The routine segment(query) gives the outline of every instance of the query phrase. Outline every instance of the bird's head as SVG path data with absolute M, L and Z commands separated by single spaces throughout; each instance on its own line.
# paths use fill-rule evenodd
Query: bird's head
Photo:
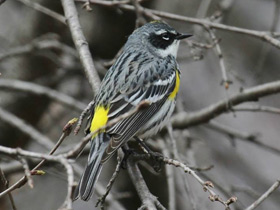
M 132 35 L 128 38 L 127 46 L 134 45 L 142 49 L 148 49 L 151 53 L 163 58 L 170 55 L 176 57 L 180 40 L 193 36 L 190 34 L 182 34 L 178 32 L 173 28 L 167 24 L 160 21 L 153 21 L 146 24 L 134 31 Z

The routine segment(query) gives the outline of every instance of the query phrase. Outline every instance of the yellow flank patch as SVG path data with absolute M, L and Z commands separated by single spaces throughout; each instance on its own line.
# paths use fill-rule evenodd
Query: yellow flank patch
M 152 20 L 154 21 L 150 21 L 150 23 L 162 23 L 162 21 L 160 20 Z
M 176 96 L 179 90 L 180 84 L 180 79 L 179 74 L 177 69 L 176 71 L 176 80 L 175 87 L 171 94 L 170 94 L 168 98 L 170 99 L 174 99 Z
M 107 121 L 108 121 L 108 117 L 109 107 L 107 108 L 103 106 L 96 106 L 94 116 L 91 123 L 90 131 L 93 132 L 97 130 L 106 125 Z M 94 137 L 98 134 L 96 134 L 92 136 Z

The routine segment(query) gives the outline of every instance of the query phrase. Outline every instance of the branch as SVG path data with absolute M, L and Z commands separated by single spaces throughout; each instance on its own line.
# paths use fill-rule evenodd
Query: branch
M 99 89 L 100 85 L 100 79 L 94 65 L 91 54 L 89 50 L 88 44 L 85 38 L 80 25 L 76 8 L 73 0 L 61 0 L 67 22 L 69 26 L 73 40 L 80 57 L 81 62 L 83 66 L 87 77 L 94 93 L 96 95 Z
M 204 191 L 209 193 L 209 198 L 212 202 L 217 201 L 223 204 L 227 209 L 228 210 L 229 208 L 230 210 L 229 205 L 237 201 L 237 198 L 233 196 L 226 201 L 223 201 L 220 197 L 220 196 L 215 193 L 211 188 L 215 187 L 214 186 L 210 181 L 203 181 L 196 173 L 196 172 L 191 169 L 184 164 L 176 160 L 165 157 L 164 156 L 162 161 L 166 164 L 172 165 L 176 167 L 179 167 L 183 169 L 185 173 L 191 174 L 202 186 Z
M 60 163 L 65 167 L 68 177 L 68 186 L 67 195 L 65 201 L 65 205 L 67 209 L 72 209 L 72 189 L 74 181 L 74 176 L 72 167 L 68 161 L 68 160 L 63 157 L 62 155 L 56 156 L 47 155 L 24 150 L 20 149 L 21 148 L 14 149 L 6 147 L 0 146 L 0 153 L 8 155 L 16 156 L 20 156 L 24 157 L 33 158 L 45 159 L 49 161 L 52 161 Z M 1 196 L 2 192 L 0 195 Z
M 203 109 L 199 111 L 189 113 L 183 112 L 178 113 L 172 117 L 172 124 L 174 128 L 184 129 L 184 128 L 200 124 L 205 123 L 219 115 L 229 110 L 228 105 L 229 104 L 233 106 L 246 102 L 251 101 L 255 101 L 261 97 L 262 97 L 278 93 L 280 92 L 280 81 L 276 81 L 257 86 L 247 89 L 243 90 L 243 92 L 234 95 L 228 98 L 228 100 L 222 100 Z
M 0 0 L 0 7 L 3 3 L 7 0 Z
M 0 79 L 0 88 L 26 92 L 28 93 L 35 94 L 41 96 L 46 96 L 52 99 L 69 107 L 69 108 L 73 108 L 78 111 L 79 111 L 83 110 L 86 106 L 85 104 L 78 101 L 71 97 L 57 91 L 34 83 L 21 81 L 20 80 L 6 79 Z
M 238 27 L 225 25 L 224 24 L 216 23 L 210 21 L 206 19 L 202 19 L 184 16 L 166 12 L 151 9 L 143 8 L 143 14 L 147 13 L 169 19 L 200 25 L 204 27 L 205 26 L 216 29 L 223 30 L 236 33 L 248 35 L 262 40 L 268 43 L 277 48 L 280 48 L 280 41 L 272 36 L 273 35 L 277 35 L 277 34 L 273 32 L 252 30 Z M 88 2 L 99 5 L 108 6 L 112 7 L 117 5 L 118 7 L 119 8 L 130 11 L 134 11 L 135 10 L 134 6 L 128 5 L 124 2 L 120 3 L 111 4 L 106 1 L 96 0 L 75 0 L 78 2 Z
M 260 147 L 268 150 L 278 155 L 280 154 L 280 149 L 275 148 L 275 147 L 264 144 L 264 143 L 257 139 L 256 135 L 251 134 L 239 131 L 235 129 L 230 127 L 223 124 L 220 124 L 214 121 L 211 121 L 210 123 L 205 126 L 215 130 L 230 136 L 230 137 L 234 137 L 247 142 L 252 143 Z
M 36 38 L 29 43 L 22 46 L 12 48 L 3 53 L 0 53 L 0 61 L 11 57 L 29 53 L 35 52 L 39 50 L 50 49 L 57 49 L 69 54 L 73 56 L 74 57 L 78 57 L 76 51 L 72 48 L 58 41 L 59 36 L 56 34 L 49 33 Z
M 280 185 L 280 180 L 277 180 L 263 195 L 248 207 L 244 210 L 252 210 L 256 208 L 258 206 L 266 199 L 276 190 L 277 190 Z
M 74 118 L 75 119 L 70 120 L 64 127 L 63 129 L 63 133 L 57 142 L 49 153 L 49 155 L 55 154 L 54 153 L 64 140 L 70 133 L 72 129 L 73 124 L 78 120 Z M 0 193 L 0 198 L 8 193 L 9 193 L 14 190 L 21 187 L 22 186 L 26 183 L 27 179 L 27 177 L 26 176 L 22 177 L 22 178 L 7 189 L 4 191 Z M 36 170 L 46 161 L 45 159 L 41 161 L 32 169 L 32 174 L 37 174 Z
M 60 14 L 53 11 L 35 2 L 34 2 L 27 0 L 17 0 L 19 1 L 27 6 L 36 10 L 46 15 L 51 17 L 60 22 L 64 24 L 66 24 L 65 22 L 65 18 L 61 15 Z
M 127 167 L 129 175 L 139 196 L 142 203 L 142 205 L 139 209 L 143 210 L 146 209 L 153 210 L 162 209 L 166 209 L 160 203 L 155 196 L 151 194 L 138 167 L 136 162 L 134 162 L 130 157 L 127 162 Z
M 51 149 L 53 145 L 52 141 L 46 136 L 42 134 L 38 131 L 32 126 L 23 120 L 14 115 L 9 112 L 5 110 L 0 107 L 0 119 L 1 119 L 7 123 L 17 128 L 21 131 L 29 136 L 33 139 L 39 144 L 43 146 L 44 148 Z
M 280 114 L 280 109 L 278 108 L 266 106 L 256 105 L 254 106 L 246 106 L 238 107 L 231 109 L 234 111 L 240 111 L 238 112 L 242 111 L 255 112 L 264 112 L 274 114 Z
M 4 173 L 0 167 L 0 180 L 2 183 L 5 189 L 8 189 L 9 182 L 7 180 Z M 13 210 L 17 210 L 16 206 L 15 205 L 14 200 L 11 193 L 8 193 L 9 199 Z

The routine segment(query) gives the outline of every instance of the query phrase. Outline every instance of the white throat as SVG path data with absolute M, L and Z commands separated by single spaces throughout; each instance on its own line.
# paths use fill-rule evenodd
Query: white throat
M 178 40 L 174 40 L 174 42 L 169 46 L 165 49 L 164 50 L 162 49 L 158 49 L 158 54 L 162 57 L 166 57 L 170 55 L 174 56 L 176 59 L 177 55 L 179 44 L 180 41 Z

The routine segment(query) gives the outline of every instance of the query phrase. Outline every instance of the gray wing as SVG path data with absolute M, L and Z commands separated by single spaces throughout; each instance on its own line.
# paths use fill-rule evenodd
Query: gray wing
M 109 159 L 120 146 L 135 135 L 152 116 L 158 112 L 167 99 L 170 94 L 174 89 L 176 82 L 176 78 L 177 64 L 175 59 L 170 60 L 166 59 L 153 62 L 153 65 L 146 65 L 140 69 L 134 71 L 130 69 L 132 75 L 130 78 L 123 77 L 127 81 L 121 86 L 117 87 L 118 89 L 117 93 L 110 103 L 109 120 L 117 117 L 132 110 L 144 100 L 149 102 L 150 105 L 146 108 L 117 123 L 106 131 L 111 137 L 110 143 L 105 152 L 102 159 L 102 163 Z M 135 68 L 140 66 L 133 63 Z M 132 64 L 130 62 L 129 66 L 131 68 Z

